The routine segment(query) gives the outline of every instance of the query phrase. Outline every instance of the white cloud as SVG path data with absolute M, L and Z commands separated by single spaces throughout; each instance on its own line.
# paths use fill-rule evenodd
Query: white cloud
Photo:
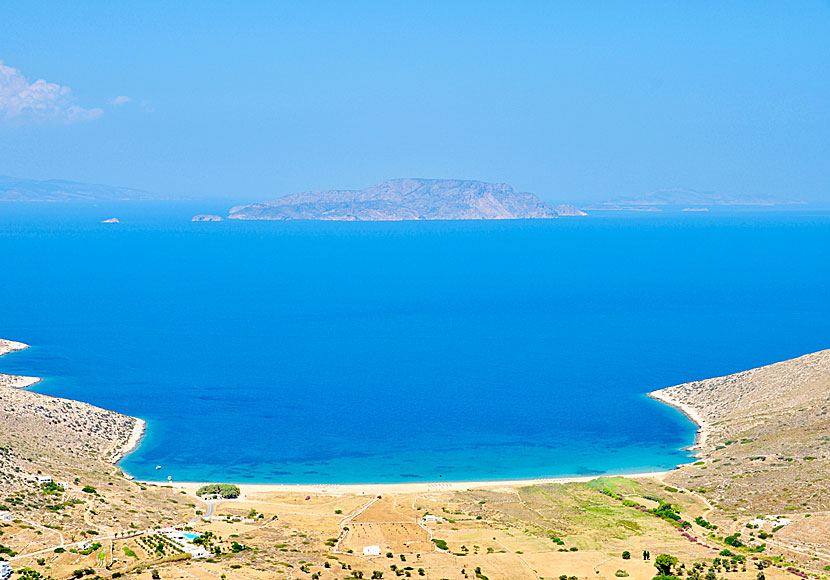
M 0 60 L 0 118 L 12 121 L 26 121 L 41 122 L 52 121 L 70 123 L 96 119 L 103 114 L 103 109 L 99 108 L 86 109 L 76 104 L 70 88 L 40 79 L 30 83 L 19 70 L 5 65 Z
M 110 104 L 117 107 L 128 103 L 132 101 L 131 97 L 120 95 L 111 99 Z

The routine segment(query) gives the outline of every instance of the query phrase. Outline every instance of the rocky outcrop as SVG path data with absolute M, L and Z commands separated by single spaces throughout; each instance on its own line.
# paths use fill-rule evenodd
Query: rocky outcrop
M 221 216 L 209 214 L 200 214 L 195 216 L 190 220 L 193 222 L 216 222 L 224 220 Z
M 24 343 L 0 339 L 0 356 L 13 352 L 23 350 L 30 347 Z
M 0 374 L 0 388 L 16 388 L 21 389 L 30 387 L 43 380 L 38 377 L 4 374 Z
M 533 194 L 518 191 L 509 185 L 477 181 L 426 179 L 394 179 L 363 190 L 347 190 L 313 191 L 280 197 L 274 200 L 231 208 L 229 218 L 247 220 L 329 220 L 364 221 L 425 220 L 543 219 L 558 218 L 557 211 Z
M 99 223 L 106 224 L 116 224 L 120 223 L 118 219 L 118 218 L 113 217 L 105 220 L 103 220 Z

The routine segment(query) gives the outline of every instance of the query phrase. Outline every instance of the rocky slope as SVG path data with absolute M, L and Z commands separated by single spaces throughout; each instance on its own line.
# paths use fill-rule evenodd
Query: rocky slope
M 558 211 L 530 193 L 519 192 L 509 185 L 476 181 L 427 179 L 395 179 L 361 190 L 312 191 L 285 196 L 269 201 L 231 208 L 229 218 L 248 220 L 336 220 L 359 221 L 504 219 L 546 219 L 559 217 Z M 579 215 L 572 208 L 565 215 Z
M 826 477 L 830 467 L 830 349 L 797 358 L 727 376 L 692 382 L 657 391 L 651 395 L 683 409 L 703 427 L 698 448 L 700 461 L 672 474 L 671 479 L 685 487 L 706 489 L 708 498 L 728 511 L 790 512 L 799 509 L 830 510 L 830 480 Z
M 76 401 L 52 397 L 15 388 L 33 384 L 38 378 L 0 375 L 0 465 L 0 491 L 26 484 L 26 476 L 39 470 L 57 477 L 68 477 L 80 465 L 96 465 L 103 459 L 114 459 L 127 445 L 140 423 L 138 419 Z M 27 345 L 0 339 L 0 355 L 24 349 Z M 50 450 L 44 454 L 44 446 Z

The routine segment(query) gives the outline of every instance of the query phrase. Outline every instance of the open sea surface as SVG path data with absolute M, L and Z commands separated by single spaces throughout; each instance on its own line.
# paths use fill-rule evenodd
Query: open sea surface
M 120 464 L 137 478 L 236 482 L 337 483 L 510 479 L 667 469 L 690 459 L 682 448 L 693 443 L 695 428 L 680 412 L 646 398 L 643 393 L 678 383 L 736 372 L 830 347 L 830 213 L 769 212 L 594 216 L 544 221 L 348 223 L 313 222 L 252 222 L 190 223 L 192 214 L 226 210 L 230 204 L 146 203 L 86 205 L 4 204 L 0 209 L 0 337 L 31 343 L 34 348 L 0 358 L 0 372 L 42 376 L 37 392 L 80 400 L 148 420 L 144 442 Z M 122 224 L 97 223 L 115 215 Z

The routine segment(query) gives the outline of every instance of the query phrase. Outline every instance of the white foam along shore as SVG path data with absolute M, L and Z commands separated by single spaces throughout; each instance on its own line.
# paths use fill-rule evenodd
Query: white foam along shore
M 648 393 L 647 396 L 672 407 L 680 411 L 691 421 L 698 427 L 695 444 L 687 449 L 694 451 L 699 451 L 704 448 L 708 438 L 709 432 L 709 425 L 703 418 L 699 410 L 674 398 L 668 391 L 671 387 L 655 391 Z

